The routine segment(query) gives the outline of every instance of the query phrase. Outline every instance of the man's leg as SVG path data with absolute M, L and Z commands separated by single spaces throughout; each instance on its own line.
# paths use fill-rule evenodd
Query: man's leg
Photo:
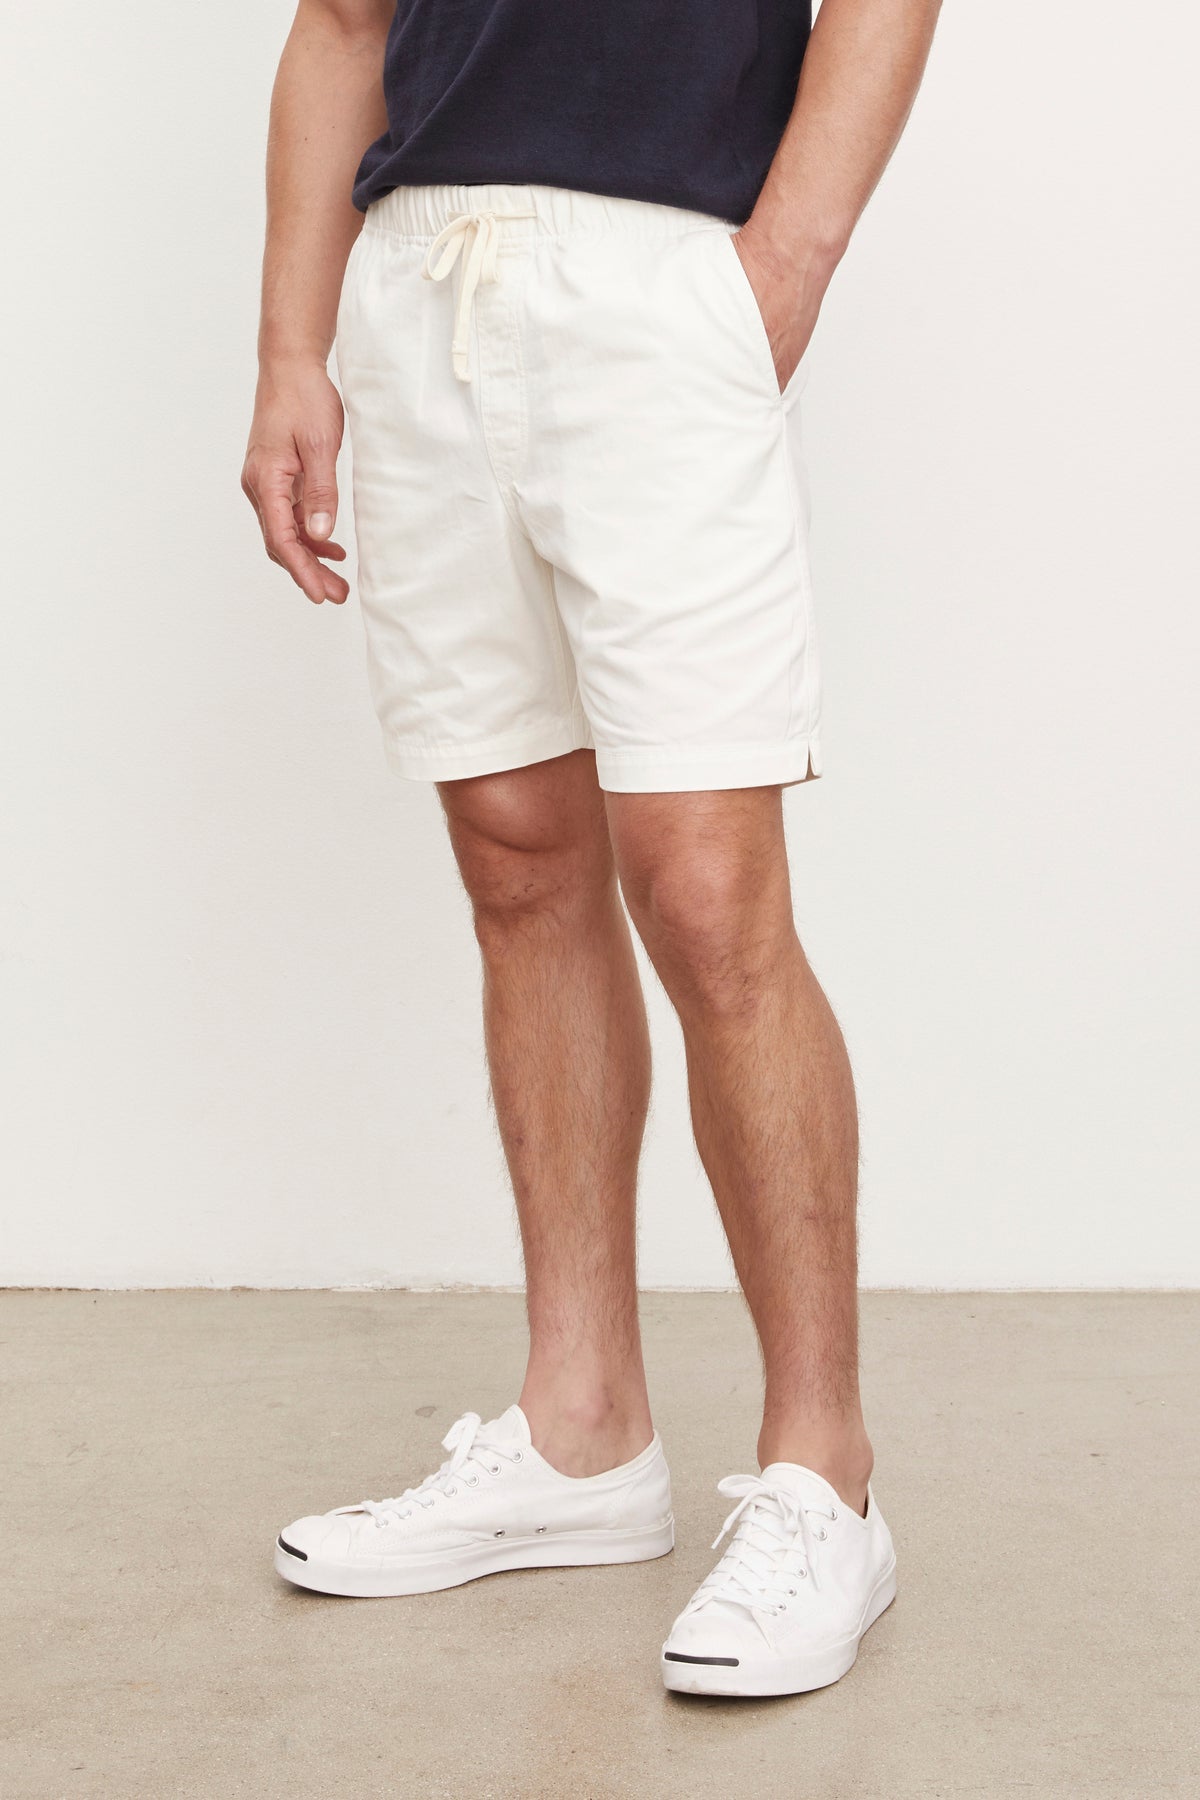
M 520 1401 L 540 1454 L 565 1474 L 586 1475 L 620 1465 L 645 1448 L 652 1434 L 638 1328 L 635 1259 L 635 1181 L 649 1095 L 649 1046 L 642 995 L 618 887 L 593 755 L 583 751 L 514 771 L 441 784 L 454 852 L 472 905 L 483 962 L 485 1030 L 494 1104 L 516 1198 L 524 1252 L 530 1334 L 529 1364 Z
M 861 1513 L 873 1460 L 861 1413 L 857 1376 L 856 1205 L 858 1142 L 853 1080 L 841 1032 L 794 932 L 779 788 L 688 794 L 611 794 L 607 808 L 623 889 L 635 923 L 682 1022 L 695 1133 L 762 1347 L 766 1388 L 759 1463 L 797 1462 L 821 1474 Z

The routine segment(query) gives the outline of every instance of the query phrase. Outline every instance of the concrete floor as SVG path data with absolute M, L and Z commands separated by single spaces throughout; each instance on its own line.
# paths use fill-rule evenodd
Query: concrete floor
M 712 1485 L 723 1472 L 753 1466 L 757 1362 L 741 1304 L 727 1296 L 648 1296 L 644 1315 L 653 1393 L 675 1480 L 678 1547 L 673 1556 L 637 1568 L 513 1573 L 420 1599 L 358 1602 L 306 1595 L 276 1580 L 269 1560 L 275 1530 L 297 1514 L 399 1489 L 436 1465 L 439 1438 L 460 1410 L 499 1411 L 515 1394 L 521 1369 L 521 1300 L 505 1295 L 183 1293 L 6 1295 L 0 1301 L 3 1522 L 16 1556 L 0 1598 L 0 1792 L 5 1800 L 445 1797 L 504 1800 L 789 1796 L 789 1800 L 948 1800 L 967 1795 L 1069 1800 L 1200 1794 L 1196 1736 L 1200 1594 L 1193 1519 L 1200 1466 L 1200 1296 L 866 1296 L 864 1337 L 879 1497 L 901 1552 L 901 1597 L 867 1638 L 858 1666 L 841 1685 L 812 1696 L 744 1703 L 670 1698 L 658 1685 L 663 1630 L 704 1570 L 724 1508 Z

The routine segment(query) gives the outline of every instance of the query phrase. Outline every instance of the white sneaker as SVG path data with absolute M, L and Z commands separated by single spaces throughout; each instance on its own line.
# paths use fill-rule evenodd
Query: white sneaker
M 442 1445 L 453 1453 L 440 1469 L 401 1496 L 300 1519 L 281 1533 L 275 1549 L 275 1570 L 289 1582 L 324 1593 L 359 1597 L 408 1595 L 452 1587 L 491 1573 L 518 1568 L 637 1562 L 669 1553 L 674 1544 L 669 1474 L 657 1432 L 637 1458 L 611 1471 L 584 1478 L 567 1477 L 550 1467 L 532 1446 L 528 1423 L 519 1405 L 513 1405 L 499 1418 L 484 1425 L 476 1413 L 467 1413 L 452 1426 Z
M 712 1695 L 763 1696 L 809 1691 L 835 1682 L 853 1666 L 862 1636 L 896 1596 L 895 1557 L 890 1534 L 870 1494 L 865 1519 L 844 1504 L 824 1478 L 796 1464 L 774 1463 L 759 1476 L 734 1475 L 719 1482 L 718 1491 L 738 1499 L 713 1547 L 735 1528 L 726 1552 L 675 1622 L 663 1648 L 663 1679 L 668 1690 Z

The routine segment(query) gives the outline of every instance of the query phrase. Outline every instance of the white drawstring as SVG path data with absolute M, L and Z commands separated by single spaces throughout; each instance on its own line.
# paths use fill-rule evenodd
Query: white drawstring
M 501 220 L 536 218 L 536 211 L 484 211 L 456 215 L 435 237 L 429 247 L 422 270 L 423 277 L 433 281 L 441 281 L 447 278 L 467 246 L 459 288 L 452 344 L 452 362 L 456 377 L 463 382 L 470 381 L 470 334 L 473 302 L 479 284 L 496 282 Z

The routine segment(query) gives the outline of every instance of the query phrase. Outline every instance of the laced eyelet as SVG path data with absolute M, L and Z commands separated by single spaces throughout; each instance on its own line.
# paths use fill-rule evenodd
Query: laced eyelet
M 825 1541 L 829 1535 L 823 1527 L 816 1535 L 819 1541 Z
M 514 1451 L 512 1461 L 520 1463 L 523 1459 L 523 1452 L 519 1450 Z
M 466 1477 L 466 1485 L 469 1487 L 474 1488 L 478 1486 L 479 1480 L 478 1476 Z
M 787 1592 L 788 1592 L 789 1596 L 795 1597 L 798 1593 L 798 1589 L 794 1588 L 790 1588 Z
M 838 1517 L 836 1509 L 831 1509 L 830 1517 L 832 1521 L 836 1521 Z
M 446 1489 L 446 1493 L 448 1497 L 452 1497 L 456 1495 L 457 1491 L 457 1487 L 451 1486 Z
M 802 1569 L 798 1571 L 798 1579 L 806 1579 L 808 1573 L 806 1569 Z
M 490 1473 L 494 1476 L 498 1476 L 501 1472 L 501 1465 L 490 1465 Z

